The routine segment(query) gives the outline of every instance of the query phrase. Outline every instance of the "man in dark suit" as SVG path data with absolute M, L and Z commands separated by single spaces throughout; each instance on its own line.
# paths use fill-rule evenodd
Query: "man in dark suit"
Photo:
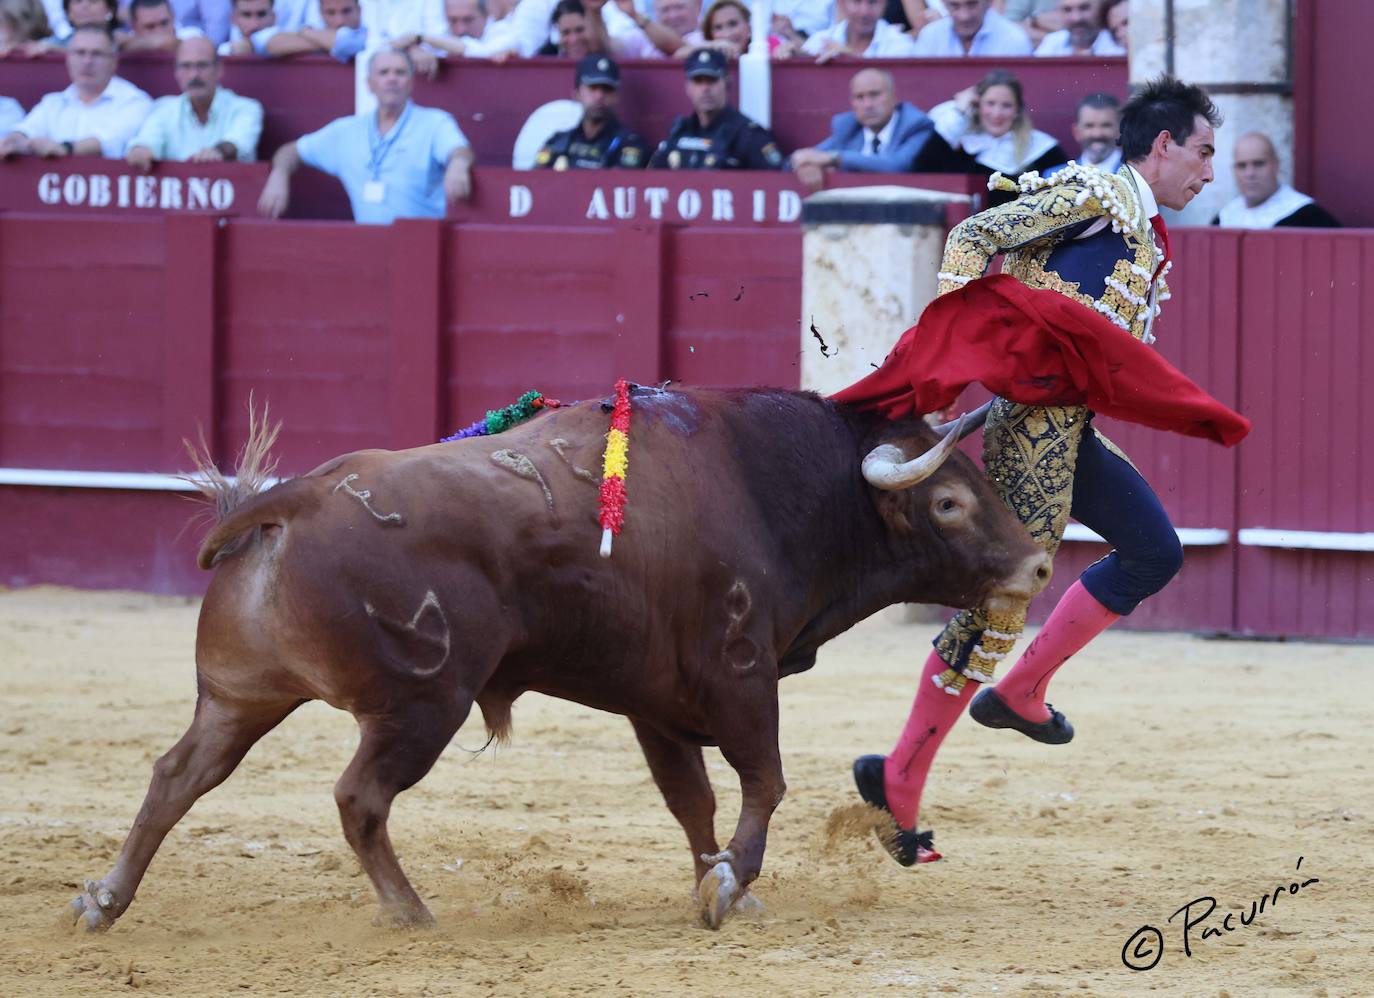
M 910 102 L 898 101 L 892 75 L 885 70 L 866 68 L 855 74 L 850 83 L 851 110 L 833 117 L 831 135 L 816 147 L 799 150 L 792 154 L 790 164 L 800 181 L 814 191 L 823 187 L 826 170 L 896 173 L 912 171 L 934 132 L 933 122 Z

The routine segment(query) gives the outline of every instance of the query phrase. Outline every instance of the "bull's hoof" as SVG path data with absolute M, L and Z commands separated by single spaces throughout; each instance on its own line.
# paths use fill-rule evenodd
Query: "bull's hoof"
M 718 929 L 743 891 L 729 862 L 721 861 L 711 868 L 703 878 L 698 888 L 699 906 L 699 913 L 703 924 L 712 929 Z
M 64 910 L 63 920 L 67 926 L 78 926 L 88 932 L 103 932 L 112 927 L 117 917 L 115 897 L 111 891 L 100 883 L 92 880 L 86 880 L 84 887 L 84 891 L 73 899 Z
M 422 905 L 417 908 L 401 907 L 383 907 L 374 918 L 372 924 L 377 927 L 398 930 L 426 929 L 435 926 L 435 919 L 426 907 Z

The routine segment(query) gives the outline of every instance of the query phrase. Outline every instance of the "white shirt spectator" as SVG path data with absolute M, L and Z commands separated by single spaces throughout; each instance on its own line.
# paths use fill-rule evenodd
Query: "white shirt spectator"
M 228 40 L 229 34 L 229 17 L 232 13 L 232 0 L 168 0 L 172 7 L 172 14 L 176 16 L 176 27 L 194 27 L 216 45 Z
M 955 32 L 952 19 L 947 17 L 927 25 L 918 35 L 915 42 L 915 55 L 936 57 L 989 56 L 1028 56 L 1032 54 L 1032 46 L 1029 38 L 1020 27 L 990 8 L 986 12 L 982 26 L 975 35 L 969 51 L 965 52 L 962 41 Z
M 464 44 L 464 56 L 481 58 L 488 57 L 499 52 L 519 49 L 516 36 L 509 23 L 509 17 L 500 21 L 490 19 L 486 21 L 482 35 L 478 37 L 467 35 L 461 36 Z
M 612 46 L 612 52 L 617 59 L 659 59 L 670 57 L 657 47 L 644 31 L 637 26 L 633 19 L 616 5 L 609 3 L 602 9 L 603 20 Z M 704 46 L 707 42 L 699 28 L 682 36 L 685 45 L 694 48 Z
M 771 9 L 774 15 L 785 16 L 791 20 L 793 27 L 809 36 L 832 26 L 834 22 L 835 12 L 835 0 L 775 0 Z
M 196 28 L 218 46 L 229 39 L 232 0 L 170 0 L 178 27 Z
M 514 9 L 505 20 L 509 21 L 516 48 L 520 56 L 528 58 L 532 56 L 545 44 L 550 40 L 552 12 L 558 0 L 519 0 Z M 447 31 L 446 23 L 442 33 Z
M 880 19 L 876 24 L 872 41 L 862 54 L 866 58 L 898 58 L 916 55 L 916 43 L 896 26 Z M 835 25 L 811 35 L 802 47 L 803 53 L 817 55 L 824 51 L 827 43 L 832 41 L 843 46 L 847 42 L 848 22 L 842 21 Z
M 299 31 L 302 27 L 325 28 L 318 0 L 274 0 L 273 6 L 276 17 L 276 27 L 283 31 Z M 395 6 L 399 0 L 383 0 L 387 7 Z M 364 4 L 364 19 L 369 5 Z
M 239 96 L 222 87 L 217 87 L 211 102 L 207 120 L 203 125 L 191 107 L 190 98 L 184 95 L 162 97 L 155 101 L 152 111 L 129 143 L 129 147 L 142 146 L 150 149 L 158 160 L 186 161 L 197 152 L 225 141 L 234 143 L 239 162 L 254 162 L 263 122 L 263 107 L 258 101 Z
M 0 136 L 6 135 L 13 131 L 15 127 L 25 116 L 25 111 L 16 99 L 6 97 L 0 97 Z
M 60 40 L 66 39 L 72 33 L 72 28 L 66 16 L 62 0 L 42 0 L 42 2 L 53 38 Z
M 270 55 L 266 47 L 268 41 L 277 33 L 286 30 L 279 25 L 270 25 L 254 33 L 250 40 L 254 54 L 266 57 Z M 242 34 L 236 26 L 231 28 L 230 39 L 219 46 L 217 51 L 220 56 L 229 56 L 233 54 L 231 47 L 234 41 L 242 38 Z
M 1074 55 L 1069 31 L 1065 29 L 1047 34 L 1034 54 L 1038 56 L 1060 57 Z M 1099 32 L 1091 47 L 1091 54 L 1095 56 L 1126 56 L 1126 50 L 1118 44 L 1108 30 L 1104 29 Z
M 371 32 L 376 32 L 378 38 L 390 40 L 409 35 L 422 35 L 441 36 L 450 33 L 445 15 L 443 0 L 383 0 L 379 3 L 370 3 L 365 0 L 362 4 L 362 25 Z
M 1057 11 L 1058 7 L 1058 0 L 1007 0 L 1004 13 L 1007 18 L 1017 22 L 1026 20 L 1032 17 Z
M 75 83 L 62 91 L 45 95 L 34 108 L 13 130 L 32 138 L 44 137 L 57 142 L 75 142 L 91 136 L 99 139 L 104 157 L 116 159 L 123 157 L 129 140 L 138 129 L 151 110 L 152 101 L 148 94 L 118 76 L 112 78 L 100 96 L 90 104 L 82 103 Z

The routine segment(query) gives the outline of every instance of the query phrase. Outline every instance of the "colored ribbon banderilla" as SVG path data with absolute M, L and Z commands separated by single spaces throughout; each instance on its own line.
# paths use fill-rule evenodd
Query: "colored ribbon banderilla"
M 602 558 L 610 558 L 613 535 L 620 533 L 622 529 L 627 498 L 625 477 L 627 473 L 628 453 L 628 436 L 630 417 L 629 384 L 625 379 L 619 379 L 615 387 L 615 398 L 603 461 L 603 477 L 599 492 L 599 522 L 604 530 L 599 553 Z

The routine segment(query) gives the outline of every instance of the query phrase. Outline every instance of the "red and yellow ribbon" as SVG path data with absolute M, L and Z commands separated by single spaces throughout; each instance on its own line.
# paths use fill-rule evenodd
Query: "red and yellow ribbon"
M 625 379 L 619 379 L 615 387 L 615 399 L 603 462 L 603 477 L 599 492 L 599 521 L 604 530 L 599 554 L 604 558 L 610 556 L 613 536 L 622 530 L 627 496 L 625 483 L 628 461 L 628 437 L 630 414 L 629 385 Z

